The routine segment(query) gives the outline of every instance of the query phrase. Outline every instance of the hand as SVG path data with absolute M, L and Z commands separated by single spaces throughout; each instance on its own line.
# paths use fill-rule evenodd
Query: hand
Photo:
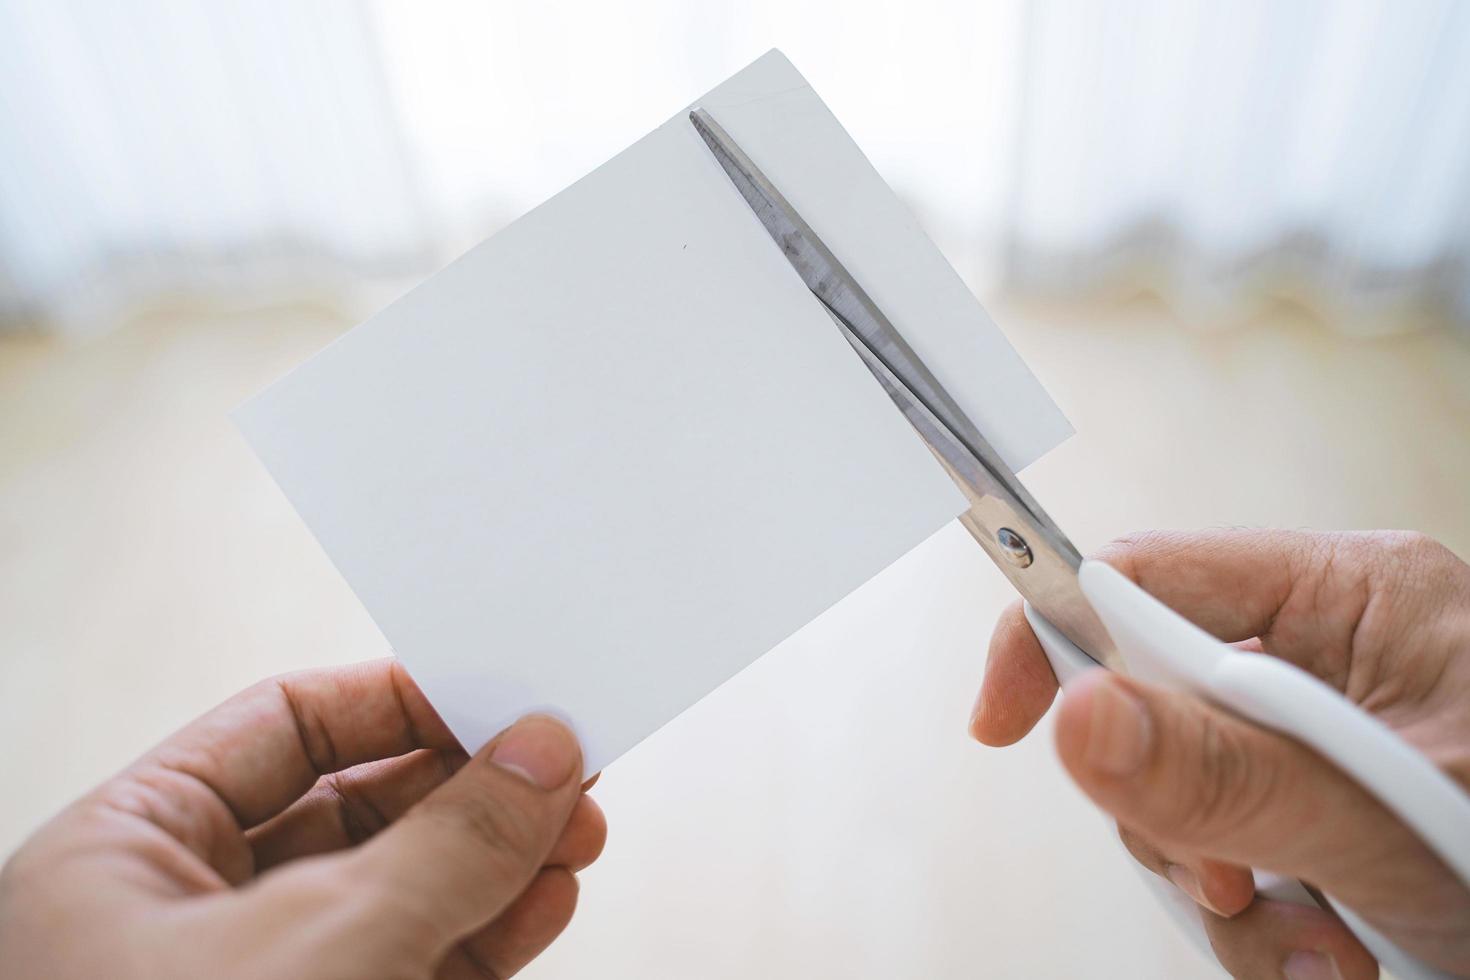
M 580 791 L 581 754 L 569 730 L 545 716 L 525 718 L 469 759 L 400 666 L 383 660 L 264 681 L 205 715 L 43 826 L 0 871 L 0 977 L 10 980 L 257 978 L 507 978 L 543 950 L 567 925 L 577 899 L 575 872 L 597 858 L 606 837 L 601 810 Z
M 1302 744 L 1252 725 L 1196 698 L 1097 670 L 1068 690 L 1056 718 L 1056 747 L 1067 770 L 1088 795 L 1117 819 L 1123 841 L 1139 863 L 1173 882 L 1197 902 L 1219 961 L 1236 977 L 1369 978 L 1379 975 L 1371 957 L 1333 914 L 1254 897 L 1249 866 L 1297 877 L 1338 898 L 1416 958 L 1451 971 L 1470 974 L 1470 894 L 1412 832 L 1339 770 Z M 1294 663 L 1326 681 L 1382 720 L 1469 789 L 1470 777 L 1470 567 L 1424 536 L 1400 533 L 1316 534 L 1271 531 L 1151 533 L 1114 544 L 1100 556 L 1182 615 L 1223 640 Z M 997 626 L 970 730 L 978 740 L 998 747 L 1022 738 L 1048 708 L 1058 688 L 1045 658 L 1018 605 L 1008 609 Z

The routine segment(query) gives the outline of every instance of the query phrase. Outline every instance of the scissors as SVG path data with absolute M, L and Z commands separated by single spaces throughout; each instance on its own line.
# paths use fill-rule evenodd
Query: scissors
M 1110 669 L 1197 695 L 1256 724 L 1296 738 L 1332 761 L 1397 815 L 1470 887 L 1470 795 L 1395 732 L 1318 678 L 1280 659 L 1237 651 L 1181 617 L 1108 564 L 1085 560 L 907 343 L 892 322 L 752 160 L 705 109 L 694 108 L 689 119 L 726 174 L 797 273 L 880 384 L 963 492 L 970 506 L 959 519 L 1026 601 L 1025 613 L 1064 691 L 1087 670 Z M 1256 871 L 1257 892 L 1272 898 L 1332 908 L 1384 966 L 1405 980 L 1423 980 L 1450 976 L 1407 955 L 1341 903 L 1296 881 Z M 1144 878 L 1178 923 L 1207 955 L 1210 947 L 1194 903 L 1165 880 L 1144 871 Z

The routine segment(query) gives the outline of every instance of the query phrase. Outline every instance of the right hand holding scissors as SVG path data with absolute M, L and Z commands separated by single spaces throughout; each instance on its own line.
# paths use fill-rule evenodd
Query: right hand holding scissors
M 1255 897 L 1251 866 L 1297 877 L 1340 898 L 1403 949 L 1443 969 L 1470 976 L 1470 892 L 1415 835 L 1368 793 L 1311 749 L 1192 697 L 1099 669 L 1070 688 L 1056 719 L 1057 748 L 1063 763 L 1084 791 L 1117 819 L 1123 842 L 1141 864 L 1171 881 L 1199 903 L 1210 941 L 1221 963 L 1236 977 L 1363 980 L 1379 975 L 1373 958 L 1335 916 L 1325 910 Z M 1470 790 L 1470 567 L 1431 539 L 1408 533 L 1325 534 L 1273 531 L 1158 532 L 1119 541 L 1099 556 L 1200 627 L 1240 647 L 1287 660 L 1323 679 L 1391 727 L 1460 784 Z M 988 745 L 1009 745 L 1025 735 L 1049 707 L 1058 689 L 1051 669 L 1017 602 L 998 623 L 970 730 Z

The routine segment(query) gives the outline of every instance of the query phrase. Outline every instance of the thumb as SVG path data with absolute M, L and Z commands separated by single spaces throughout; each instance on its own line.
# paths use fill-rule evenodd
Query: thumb
M 546 716 L 529 716 L 510 728 L 381 834 L 340 859 L 340 870 L 357 890 L 372 896 L 375 906 L 361 923 L 371 945 L 387 944 L 400 953 L 406 944 L 434 963 L 452 945 L 498 916 L 527 888 L 556 843 L 580 795 L 581 753 L 574 736 L 564 725 Z
M 1422 902 L 1428 912 L 1443 899 L 1447 877 L 1434 854 L 1378 801 L 1326 760 L 1296 741 L 1251 724 L 1190 695 L 1164 690 L 1098 669 L 1083 679 L 1064 697 L 1056 727 L 1057 748 L 1065 766 L 1085 792 L 1122 822 L 1177 853 L 1219 859 L 1295 876 L 1319 886 L 1369 918 L 1402 914 Z

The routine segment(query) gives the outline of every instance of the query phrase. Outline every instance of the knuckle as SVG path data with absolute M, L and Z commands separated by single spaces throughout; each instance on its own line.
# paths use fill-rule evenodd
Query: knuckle
M 284 702 L 295 727 L 302 750 L 313 769 L 319 773 L 329 773 L 340 769 L 338 751 L 329 728 L 317 711 L 312 708 L 310 700 L 301 697 L 296 686 L 303 675 L 298 673 L 279 676 L 271 681 Z
M 1175 821 L 1177 833 L 1193 842 L 1208 843 L 1236 826 L 1254 821 L 1274 794 L 1273 769 L 1254 757 L 1238 729 L 1210 711 L 1203 711 L 1198 717 L 1193 758 L 1182 760 L 1185 765 L 1192 763 L 1197 767 L 1194 773 L 1181 773 L 1181 785 L 1193 786 L 1193 792 L 1178 795 L 1179 807 Z
M 319 783 L 330 804 L 347 839 L 354 844 L 361 843 L 381 831 L 389 822 L 387 816 L 365 795 L 354 785 L 353 779 L 344 773 L 333 773 L 323 777 Z
M 1177 810 L 1175 817 L 1177 832 L 1190 839 L 1208 838 L 1216 820 L 1219 801 L 1225 794 L 1223 783 L 1232 778 L 1233 761 L 1228 758 L 1228 750 L 1222 749 L 1218 723 L 1206 716 L 1199 723 L 1195 741 L 1196 747 L 1193 753 L 1197 768 L 1185 785 L 1191 786 L 1192 791 L 1176 797 Z
M 1133 569 L 1137 555 L 1148 551 L 1157 546 L 1164 532 L 1153 530 L 1131 532 L 1114 539 L 1097 551 L 1093 557 L 1112 566 L 1129 577 L 1134 578 Z
M 1458 560 L 1450 550 L 1433 538 L 1419 531 L 1388 530 L 1367 532 L 1359 538 L 1363 563 L 1385 567 L 1393 578 L 1407 582 L 1422 582 L 1430 580 L 1446 569 L 1458 564 Z
M 1390 554 L 1406 559 L 1421 558 L 1437 553 L 1441 546 L 1433 539 L 1421 532 L 1409 530 L 1372 531 L 1372 535 L 1381 549 Z
M 234 813 L 209 784 L 188 770 L 146 761 L 102 785 L 82 801 L 77 812 L 96 820 L 114 820 L 118 815 L 140 819 L 160 829 L 170 838 L 201 851 L 209 849 L 214 841 L 228 839 L 238 825 Z M 137 846 L 157 846 L 155 838 L 136 835 Z
M 1435 539 L 1416 531 L 1373 531 L 1344 537 L 1343 550 L 1351 553 L 1361 596 L 1361 606 L 1357 619 L 1370 646 L 1405 642 L 1403 633 L 1419 620 L 1433 618 L 1433 611 L 1470 593 L 1470 568 L 1451 551 Z M 1379 615 L 1368 615 L 1370 605 L 1376 600 Z

